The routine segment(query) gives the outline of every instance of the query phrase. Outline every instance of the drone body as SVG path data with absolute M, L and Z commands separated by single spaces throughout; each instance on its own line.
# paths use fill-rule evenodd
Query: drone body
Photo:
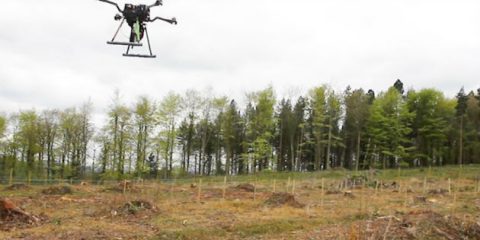
M 152 54 L 151 47 L 148 35 L 147 26 L 147 22 L 153 22 L 157 20 L 161 20 L 167 22 L 171 24 L 177 24 L 176 18 L 168 19 L 163 18 L 159 17 L 156 17 L 153 19 L 150 18 L 150 8 L 162 5 L 162 0 L 157 0 L 153 5 L 147 5 L 139 4 L 141 5 L 125 4 L 123 11 L 117 3 L 107 0 L 98 0 L 107 3 L 114 5 L 121 14 L 117 14 L 114 18 L 115 20 L 120 21 L 121 19 L 121 23 L 114 36 L 111 41 L 108 41 L 107 44 L 118 45 L 126 45 L 127 49 L 126 53 L 122 56 L 133 57 L 155 58 L 156 56 Z M 128 42 L 119 42 L 115 41 L 115 39 L 122 26 L 125 20 L 131 29 L 130 37 Z M 142 46 L 141 40 L 146 36 L 150 55 L 134 54 L 130 54 L 130 50 L 135 46 Z

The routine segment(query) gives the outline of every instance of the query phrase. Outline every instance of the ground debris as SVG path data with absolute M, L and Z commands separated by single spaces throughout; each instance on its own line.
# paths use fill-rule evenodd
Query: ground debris
M 424 196 L 415 196 L 414 199 L 414 203 L 425 203 L 427 202 L 427 198 Z
M 13 230 L 17 228 L 23 228 L 31 226 L 36 226 L 42 224 L 46 220 L 46 216 L 42 215 L 41 216 L 37 216 L 27 212 L 22 209 L 18 207 L 11 201 L 7 199 L 0 199 L 0 230 L 4 231 L 8 231 Z
M 19 190 L 26 190 L 31 188 L 27 185 L 23 183 L 15 183 L 17 184 L 13 184 L 5 188 L 6 191 Z
M 438 213 L 428 210 L 420 210 L 418 211 L 412 211 L 400 216 L 392 216 L 378 217 L 375 219 L 368 221 L 368 228 L 364 234 L 369 239 L 450 239 L 478 239 L 480 235 L 480 226 L 473 222 L 461 221 L 460 219 L 450 216 L 444 216 Z M 359 226 L 366 223 L 357 223 Z
M 352 198 L 352 199 L 355 198 L 355 197 L 352 191 L 346 191 L 344 192 L 343 193 L 343 194 L 345 197 Z
M 328 190 L 324 193 L 328 195 L 341 194 L 342 192 L 342 191 L 335 189 L 330 189 L 332 190 Z
M 368 184 L 368 179 L 366 176 L 360 175 L 356 175 L 352 176 L 349 176 L 342 181 L 339 187 L 339 189 L 349 189 L 362 188 L 363 186 Z
M 147 210 L 152 212 L 156 212 L 157 211 L 157 207 L 152 203 L 148 201 L 142 200 L 136 200 L 125 203 L 122 207 L 119 208 L 119 212 L 127 214 L 136 214 L 142 211 L 146 211 Z
M 251 184 L 247 183 L 243 183 L 245 184 L 240 184 L 235 187 L 235 189 L 240 190 L 242 190 L 248 192 L 254 192 L 255 190 L 255 186 Z
M 73 192 L 72 188 L 68 186 L 53 186 L 46 189 L 42 190 L 42 193 L 48 195 L 61 195 L 72 194 Z
M 269 206 L 278 207 L 285 206 L 289 206 L 297 208 L 301 208 L 305 206 L 305 205 L 301 203 L 296 200 L 294 195 L 287 193 L 273 193 L 264 203 Z
M 444 189 L 440 188 L 438 189 L 432 189 L 428 191 L 429 194 L 434 195 L 443 195 L 449 192 L 447 189 Z

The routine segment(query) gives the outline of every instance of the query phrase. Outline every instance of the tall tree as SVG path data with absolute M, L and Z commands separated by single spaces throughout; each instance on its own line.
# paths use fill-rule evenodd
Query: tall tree
M 157 119 L 161 129 L 159 133 L 160 135 L 159 140 L 162 147 L 162 156 L 165 160 L 165 169 L 168 177 L 170 177 L 173 169 L 173 156 L 174 150 L 177 131 L 176 127 L 177 123 L 177 119 L 181 111 L 182 97 L 176 93 L 170 92 L 163 99 L 160 103 L 157 112 Z
M 322 86 L 314 88 L 310 92 L 310 101 L 312 121 L 312 127 L 315 144 L 314 154 L 314 170 L 320 170 L 324 167 L 328 167 L 323 165 L 323 160 L 325 155 L 324 150 L 324 142 L 325 128 L 326 110 L 327 88 L 326 86 Z
M 19 117 L 19 131 L 18 135 L 20 142 L 22 150 L 22 160 L 25 159 L 27 164 L 27 171 L 34 172 L 34 165 L 35 155 L 40 151 L 40 145 L 38 141 L 38 116 L 35 111 L 31 110 L 32 111 L 26 111 L 20 112 Z
M 333 166 L 339 166 L 338 162 L 339 158 L 338 153 L 336 156 L 332 156 L 332 147 L 343 147 L 342 139 L 339 134 L 339 121 L 342 115 L 341 108 L 341 101 L 340 96 L 333 91 L 328 92 L 328 97 L 326 107 L 326 120 L 325 125 L 328 130 L 327 140 L 327 144 L 326 157 L 324 164 L 328 170 Z
M 300 96 L 297 100 L 293 110 L 293 119 L 294 125 L 293 123 L 294 131 L 293 138 L 291 141 L 291 147 L 293 152 L 294 164 L 293 162 L 296 172 L 306 168 L 306 164 L 303 164 L 304 147 L 306 139 L 305 138 L 305 129 L 306 119 L 307 103 L 304 97 Z
M 59 123 L 59 112 L 55 110 L 47 110 L 42 113 L 41 120 L 41 126 L 44 130 L 46 142 L 45 141 L 46 146 L 47 164 L 47 178 L 49 179 L 52 177 L 55 164 L 54 160 L 55 158 L 55 143 L 57 139 Z
M 241 158 L 241 152 L 242 140 L 241 136 L 242 134 L 241 123 L 242 119 L 236 103 L 233 99 L 229 105 L 224 115 L 222 123 L 222 132 L 224 143 L 226 155 L 225 169 L 225 173 L 228 175 L 232 173 L 233 164 L 235 161 L 235 159 Z M 244 161 L 238 161 L 238 171 L 242 174 L 244 171 Z
M 254 165 L 253 169 L 254 171 L 258 168 L 259 171 L 261 171 L 269 166 L 272 154 L 271 143 L 273 135 L 274 126 L 274 122 L 273 118 L 274 114 L 275 97 L 272 86 L 265 89 L 255 93 L 254 99 L 255 109 L 254 122 L 256 137 L 253 142 L 254 158 Z
M 424 166 L 434 164 L 441 165 L 446 157 L 446 152 L 449 128 L 454 115 L 454 105 L 443 96 L 443 93 L 433 89 L 423 89 L 418 92 L 413 91 L 409 91 L 407 95 L 407 104 L 410 112 L 415 113 L 415 117 L 413 120 L 411 137 L 415 139 L 416 154 L 415 158 L 421 160 L 420 164 Z
M 411 119 L 413 118 L 413 114 L 409 112 L 401 94 L 392 86 L 387 92 L 381 93 L 375 100 L 372 106 L 368 124 L 368 131 L 372 140 L 374 149 L 373 152 L 377 155 L 376 164 L 381 164 L 383 168 L 396 166 L 403 160 L 407 159 L 410 149 L 408 135 L 411 131 Z
M 142 177 L 147 170 L 145 162 L 147 157 L 147 149 L 149 142 L 149 133 L 153 130 L 154 124 L 154 120 L 155 104 L 148 98 L 144 96 L 140 97 L 135 105 L 134 112 L 134 122 L 136 134 L 136 176 Z
M 464 117 L 466 113 L 468 97 L 465 93 L 464 88 L 462 87 L 456 97 L 457 98 L 456 115 L 457 118 L 459 123 L 459 142 L 457 162 L 459 164 L 463 164 L 463 154 L 464 148 L 463 150 L 464 132 Z
M 366 125 L 369 115 L 369 110 L 370 106 L 369 99 L 369 95 L 365 93 L 363 89 L 357 89 L 351 92 L 348 88 L 345 92 L 344 104 L 345 106 L 345 117 L 343 126 L 343 130 L 346 131 L 345 145 L 346 145 L 348 150 L 346 154 L 346 167 L 352 167 L 352 161 L 353 151 L 355 154 L 355 169 L 357 172 L 360 166 L 361 156 L 361 148 L 362 138 L 365 133 L 366 129 Z
M 404 90 L 404 86 L 403 82 L 399 79 L 397 79 L 394 84 L 393 87 L 402 95 L 403 95 L 405 91 Z
M 190 158 L 192 154 L 192 150 L 194 143 L 194 137 L 195 131 L 194 127 L 196 123 L 198 115 L 199 110 L 203 104 L 201 96 L 199 92 L 194 90 L 187 90 L 183 97 L 182 102 L 183 103 L 182 107 L 185 111 L 187 116 L 187 126 L 185 140 L 185 154 L 186 156 L 185 163 L 182 164 L 184 173 L 190 171 Z

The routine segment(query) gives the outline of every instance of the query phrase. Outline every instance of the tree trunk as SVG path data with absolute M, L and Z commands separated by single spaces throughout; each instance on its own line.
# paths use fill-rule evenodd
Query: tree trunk
M 460 118 L 460 132 L 459 147 L 458 164 L 461 165 L 463 164 L 463 114 Z
M 358 173 L 359 168 L 360 156 L 360 149 L 361 135 L 359 131 L 357 134 L 357 141 L 356 158 L 356 162 L 355 169 Z
M 326 160 L 326 168 L 328 171 L 331 167 L 331 161 L 330 157 L 331 151 L 331 145 L 332 131 L 332 127 L 331 125 L 329 126 L 328 139 L 327 149 Z

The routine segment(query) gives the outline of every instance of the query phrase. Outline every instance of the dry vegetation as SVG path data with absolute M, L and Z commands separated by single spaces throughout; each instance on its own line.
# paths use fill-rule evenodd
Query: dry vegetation
M 87 184 L 48 186 L 28 186 L 4 187 L 0 192 L 0 239 L 225 239 L 480 239 L 480 197 L 479 186 L 480 166 L 461 168 L 436 168 L 432 169 L 373 172 L 364 172 L 353 178 L 354 173 L 341 170 L 316 174 L 282 174 L 229 178 L 225 186 L 223 178 L 203 178 L 202 182 L 194 179 L 171 182 L 113 183 L 106 185 Z

